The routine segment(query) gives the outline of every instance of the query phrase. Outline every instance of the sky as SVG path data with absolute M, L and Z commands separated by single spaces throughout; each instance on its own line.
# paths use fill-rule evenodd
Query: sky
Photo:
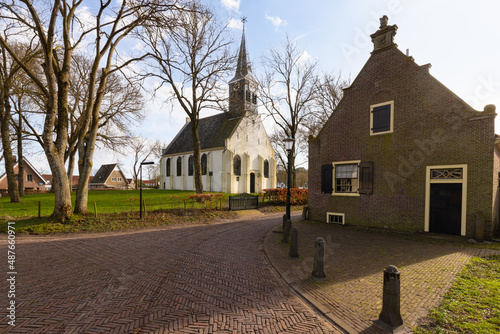
M 497 16 L 500 11 L 500 1 L 492 0 L 370 0 L 204 0 L 216 12 L 219 20 L 228 24 L 235 40 L 234 50 L 237 54 L 242 31 L 241 17 L 246 17 L 245 32 L 248 52 L 253 65 L 253 72 L 257 75 L 262 73 L 261 59 L 271 47 L 278 47 L 288 35 L 309 58 L 318 61 L 320 72 L 335 72 L 354 80 L 371 54 L 373 45 L 369 36 L 378 29 L 380 16 L 387 15 L 391 25 L 396 24 L 398 29 L 395 41 L 401 51 L 409 53 L 419 65 L 432 63 L 430 73 L 437 79 L 477 110 L 482 110 L 486 104 L 494 104 L 500 108 L 500 21 Z M 185 122 L 186 116 L 179 107 L 172 108 L 162 103 L 160 94 L 155 100 L 150 100 L 145 107 L 147 114 L 142 123 L 134 132 L 151 140 L 159 139 L 167 144 L 172 140 Z M 132 161 L 129 154 L 120 154 L 96 149 L 93 166 L 109 163 L 120 162 L 126 175 L 131 177 Z M 42 156 L 33 158 L 27 157 L 38 168 L 48 173 L 49 169 Z M 496 120 L 496 132 L 500 133 L 500 115 Z M 268 122 L 266 126 L 269 134 L 274 131 Z M 203 117 L 214 114 L 208 111 Z

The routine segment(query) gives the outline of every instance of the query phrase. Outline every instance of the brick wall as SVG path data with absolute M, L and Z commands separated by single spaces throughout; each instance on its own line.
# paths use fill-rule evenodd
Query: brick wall
M 493 181 L 493 204 L 492 223 L 491 230 L 494 232 L 499 230 L 500 228 L 499 215 L 500 217 L 500 198 L 499 189 L 500 183 L 499 185 L 500 162 L 500 153 L 498 149 L 498 143 L 494 150 L 494 158 Z
M 494 115 L 476 112 L 437 80 L 429 74 L 429 66 L 420 66 L 394 46 L 373 53 L 349 89 L 345 90 L 343 99 L 332 116 L 318 136 L 316 141 L 310 142 L 309 175 L 309 201 L 312 219 L 324 221 L 328 211 L 344 213 L 347 224 L 383 227 L 399 230 L 424 231 L 426 171 L 426 166 L 468 164 L 467 235 L 472 236 L 475 232 L 475 212 L 483 211 L 487 220 L 492 221 L 493 182 L 492 177 L 494 154 Z M 373 195 L 362 195 L 358 197 L 336 196 L 321 193 L 320 175 L 321 165 L 348 160 L 374 161 L 374 176 Z M 370 136 L 370 105 L 394 100 L 394 133 Z
M 33 170 L 29 164 L 23 161 L 24 173 L 23 177 L 24 185 L 24 189 L 34 190 L 45 191 L 45 184 L 40 185 L 40 183 L 44 183 L 40 177 L 38 176 L 37 172 Z M 8 190 L 8 185 L 7 178 L 5 175 L 0 181 L 0 189 Z M 16 164 L 13 172 L 17 175 L 19 171 L 18 164 Z M 31 175 L 31 181 L 28 181 L 28 175 Z

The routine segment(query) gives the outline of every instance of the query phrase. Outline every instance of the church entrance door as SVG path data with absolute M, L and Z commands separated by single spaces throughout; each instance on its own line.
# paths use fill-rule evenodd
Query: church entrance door
M 250 193 L 255 193 L 255 173 L 250 173 Z

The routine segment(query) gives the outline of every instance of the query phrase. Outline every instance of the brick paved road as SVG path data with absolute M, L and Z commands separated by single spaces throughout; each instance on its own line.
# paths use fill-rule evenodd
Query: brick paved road
M 15 329 L 6 326 L 5 313 L 7 302 L 7 292 L 4 283 L 0 296 L 2 315 L 0 332 L 21 333 L 272 333 L 280 332 L 293 333 L 336 333 L 342 331 L 334 328 L 305 304 L 283 284 L 268 264 L 262 250 L 262 236 L 281 221 L 280 215 L 238 222 L 137 233 L 41 241 L 37 239 L 18 237 L 17 258 L 18 279 L 16 289 L 17 317 Z M 3 239 L 0 245 L 2 268 L 6 268 L 6 245 Z

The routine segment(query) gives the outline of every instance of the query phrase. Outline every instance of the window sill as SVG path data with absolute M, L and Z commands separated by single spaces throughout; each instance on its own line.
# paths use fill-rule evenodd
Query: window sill
M 361 195 L 358 193 L 340 193 L 332 192 L 332 196 L 343 196 L 354 197 L 358 197 Z
M 370 132 L 370 136 L 375 136 L 380 135 L 391 134 L 393 133 L 392 129 L 391 131 L 378 132 L 376 133 Z

